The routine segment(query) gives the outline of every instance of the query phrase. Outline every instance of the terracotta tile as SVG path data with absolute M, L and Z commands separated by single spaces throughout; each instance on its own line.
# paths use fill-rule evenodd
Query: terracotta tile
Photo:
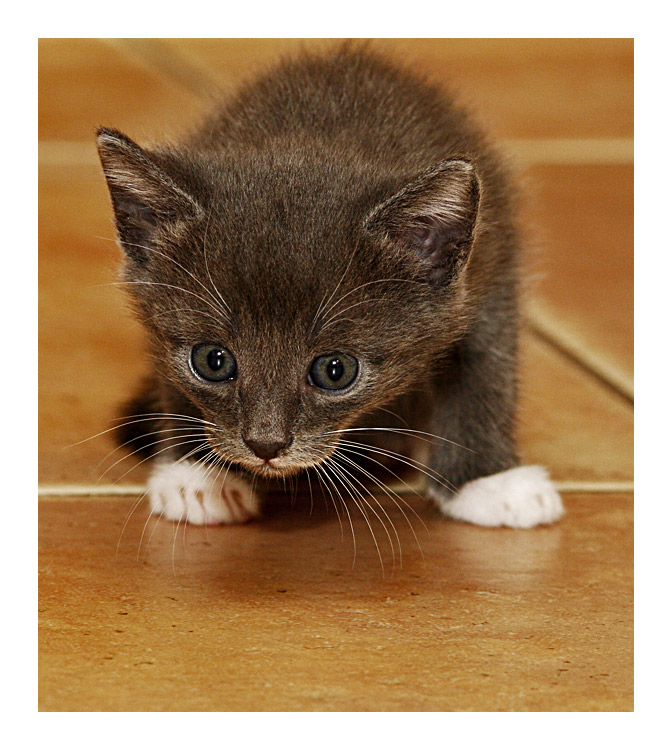
M 605 389 L 601 382 L 570 361 L 551 346 L 533 337 L 526 337 L 522 348 L 521 395 L 519 422 L 519 434 L 522 457 L 525 463 L 541 464 L 547 466 L 553 478 L 561 481 L 574 480 L 595 481 L 632 480 L 634 468 L 634 420 L 632 408 L 625 400 Z
M 131 320 L 118 287 L 114 286 L 119 252 L 112 240 L 114 235 L 103 176 L 94 167 L 62 169 L 44 168 L 40 170 L 39 272 L 40 290 L 39 298 L 40 314 L 39 348 L 40 378 L 39 440 L 40 480 L 49 482 L 97 481 L 105 467 L 96 470 L 96 464 L 114 447 L 111 442 L 98 440 L 71 448 L 66 447 L 108 428 L 118 403 L 128 395 L 129 381 L 139 374 L 144 364 L 140 330 Z M 124 462 L 115 478 L 132 466 L 132 462 Z
M 613 166 L 537 166 L 529 171 L 528 216 L 542 250 L 534 262 L 537 280 L 533 283 L 536 301 L 530 311 L 552 327 L 553 322 L 577 342 L 577 346 L 591 352 L 632 382 L 633 372 L 633 312 L 634 308 L 633 235 L 633 165 Z
M 628 39 L 379 39 L 374 42 L 381 49 L 409 62 L 460 92 L 463 100 L 473 106 L 490 128 L 501 137 L 631 137 L 633 130 L 633 41 Z M 311 39 L 167 39 L 160 42 L 211 80 L 227 88 L 274 62 L 280 54 L 294 51 L 303 46 L 317 50 L 332 45 L 336 40 Z
M 404 554 L 403 567 L 383 577 L 375 550 L 362 519 L 356 518 L 357 557 L 353 568 L 350 536 L 342 542 L 336 516 L 322 512 L 319 502 L 311 518 L 305 501 L 290 509 L 286 500 L 275 504 L 266 520 L 243 527 L 179 529 L 169 522 L 150 522 L 142 540 L 145 510 L 135 512 L 121 532 L 134 500 L 52 500 L 40 502 L 40 709 L 48 711 L 468 711 L 631 711 L 633 707 L 632 498 L 594 495 L 567 498 L 568 516 L 556 526 L 529 531 L 490 530 L 444 521 L 423 503 L 411 501 L 427 527 L 426 533 L 416 519 L 424 561 L 404 520 L 394 516 Z
M 133 384 L 148 364 L 144 355 L 141 331 L 125 308 L 122 290 L 114 286 L 99 286 L 114 282 L 119 252 L 114 243 L 109 207 L 103 179 L 98 170 L 89 167 L 53 168 L 41 169 L 40 224 L 40 382 L 40 481 L 47 483 L 61 482 L 138 481 L 144 477 L 143 466 L 125 475 L 134 462 L 126 459 L 100 479 L 102 474 L 123 453 L 117 452 L 105 462 L 105 456 L 116 447 L 108 435 L 71 448 L 66 447 L 111 427 L 119 403 L 130 395 Z M 522 393 L 521 439 L 526 459 L 547 464 L 555 479 L 632 479 L 632 413 L 626 404 L 598 385 L 591 377 L 543 344 L 529 340 L 526 351 Z
M 39 44 L 39 138 L 46 139 L 92 141 L 97 126 L 104 125 L 128 131 L 129 135 L 140 140 L 165 136 L 192 122 L 194 117 L 203 112 L 203 103 L 194 93 L 177 84 L 172 79 L 161 76 L 115 46 L 96 39 L 40 39 Z

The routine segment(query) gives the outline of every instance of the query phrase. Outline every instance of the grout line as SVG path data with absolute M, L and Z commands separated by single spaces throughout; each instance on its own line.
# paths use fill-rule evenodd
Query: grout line
M 499 141 L 509 153 L 526 165 L 541 164 L 574 165 L 632 164 L 634 160 L 634 138 L 575 138 L 503 139 Z
M 82 497 L 128 497 L 144 494 L 146 487 L 142 484 L 67 485 L 48 484 L 38 486 L 38 496 L 45 499 L 53 498 Z M 588 494 L 601 494 L 630 493 L 634 492 L 634 481 L 597 481 L 563 480 L 554 483 L 559 492 L 567 494 L 583 493 Z M 406 495 L 421 491 L 423 487 L 419 482 L 400 485 L 388 485 L 389 489 Z
M 93 135 L 90 140 L 84 141 L 50 140 L 43 140 L 39 142 L 38 151 L 39 156 L 38 163 L 40 167 L 99 166 L 99 161 Z
M 588 373 L 630 405 L 634 405 L 634 383 L 633 378 L 619 367 L 615 366 L 601 355 L 591 350 L 580 337 L 571 331 L 551 313 L 538 303 L 528 308 L 526 319 L 529 327 L 534 335 L 560 352 Z
M 581 139 L 558 139 L 509 139 L 505 144 L 515 144 L 510 151 L 528 167 L 545 164 L 552 165 L 628 164 L 633 162 L 623 144 L 627 141 L 631 146 L 632 139 L 589 138 Z M 50 167 L 81 166 L 98 165 L 98 160 L 93 137 L 90 141 L 45 140 L 39 141 L 39 166 Z
M 146 490 L 145 484 L 126 483 L 128 484 L 98 484 L 94 485 L 62 484 L 52 484 L 38 485 L 38 495 L 41 497 L 62 497 L 66 496 L 91 497 L 129 496 L 143 494 Z

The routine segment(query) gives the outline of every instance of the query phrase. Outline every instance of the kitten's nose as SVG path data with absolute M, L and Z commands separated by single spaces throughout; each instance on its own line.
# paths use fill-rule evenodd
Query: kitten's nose
M 267 460 L 277 457 L 282 450 L 290 446 L 292 442 L 293 438 L 290 436 L 287 440 L 269 441 L 251 440 L 245 439 L 244 442 L 258 457 Z

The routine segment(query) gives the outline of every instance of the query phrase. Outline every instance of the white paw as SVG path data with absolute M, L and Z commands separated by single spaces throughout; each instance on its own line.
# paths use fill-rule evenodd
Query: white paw
M 195 461 L 178 461 L 174 462 L 157 462 L 148 480 L 147 489 L 151 512 L 170 520 L 184 521 L 199 525 L 243 523 L 259 515 L 259 500 L 246 481 L 224 470 Z
M 543 466 L 522 466 L 474 480 L 464 485 L 455 497 L 445 497 L 435 492 L 430 493 L 443 514 L 454 519 L 485 526 L 504 526 L 516 528 L 529 528 L 542 524 L 549 524 L 557 520 L 565 513 L 561 499 Z

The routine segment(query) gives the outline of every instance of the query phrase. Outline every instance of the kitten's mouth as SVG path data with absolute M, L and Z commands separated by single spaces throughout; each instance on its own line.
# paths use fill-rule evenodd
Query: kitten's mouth
M 336 448 L 335 444 L 327 449 L 321 448 L 319 455 L 311 455 L 311 451 L 305 451 L 304 455 L 300 455 L 292 457 L 283 455 L 266 459 L 247 453 L 243 453 L 237 450 L 230 453 L 223 452 L 220 446 L 211 444 L 211 450 L 218 458 L 227 464 L 239 467 L 249 472 L 269 479 L 293 476 L 324 462 Z

